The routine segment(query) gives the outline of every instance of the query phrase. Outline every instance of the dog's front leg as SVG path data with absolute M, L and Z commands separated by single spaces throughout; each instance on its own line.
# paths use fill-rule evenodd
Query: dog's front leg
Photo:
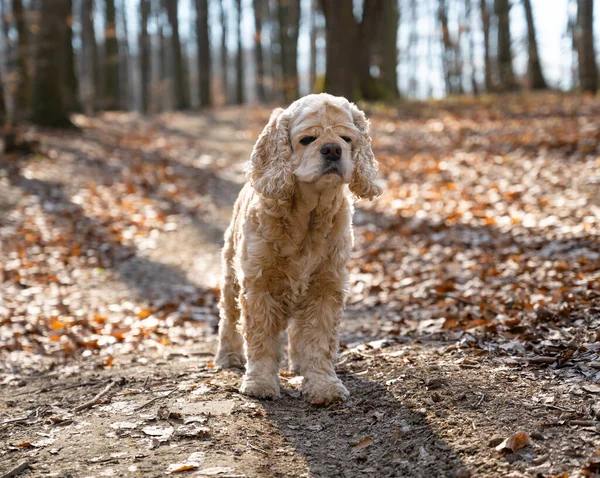
M 240 302 L 242 314 L 243 334 L 245 341 L 245 351 L 247 359 L 246 370 L 240 390 L 241 393 L 254 397 L 275 399 L 280 397 L 279 369 L 282 344 L 281 335 L 285 321 L 285 313 L 281 302 L 268 291 L 256 285 L 248 288 L 241 296 Z
M 304 377 L 302 392 L 305 399 L 314 404 L 325 404 L 336 401 L 343 401 L 349 396 L 349 392 L 336 375 L 334 365 L 338 347 L 338 334 L 337 327 L 341 318 L 344 298 L 343 289 L 343 283 L 331 282 L 329 273 L 324 273 L 315 277 L 288 330 L 290 342 L 290 357 L 293 371 Z

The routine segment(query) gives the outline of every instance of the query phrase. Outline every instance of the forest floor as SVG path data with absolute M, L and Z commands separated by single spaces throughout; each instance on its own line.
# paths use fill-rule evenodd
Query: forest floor
M 270 112 L 266 108 L 229 108 L 204 114 L 166 114 L 149 118 L 111 112 L 96 118 L 76 117 L 80 132 L 23 129 L 23 136 L 36 144 L 33 152 L 0 158 L 0 477 L 18 467 L 24 477 L 180 476 L 559 477 L 600 476 L 600 220 L 600 100 L 544 94 L 368 108 L 384 194 L 374 202 L 359 202 L 355 216 L 356 243 L 351 262 L 351 292 L 342 326 L 338 372 L 352 394 L 348 402 L 317 409 L 301 401 L 300 378 L 281 371 L 283 399 L 270 402 L 239 395 L 240 372 L 215 370 L 211 362 L 216 345 L 219 251 L 235 197 L 243 182 L 243 164 Z

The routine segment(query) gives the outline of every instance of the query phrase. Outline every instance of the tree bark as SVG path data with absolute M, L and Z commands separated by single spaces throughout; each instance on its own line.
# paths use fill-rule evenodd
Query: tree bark
M 397 0 L 383 0 L 382 23 L 382 27 L 379 32 L 381 48 L 380 79 L 387 95 L 391 98 L 399 98 L 397 69 L 398 61 L 397 34 L 400 17 L 400 13 Z
M 119 62 L 121 75 L 120 82 L 120 105 L 122 110 L 129 110 L 132 105 L 130 89 L 130 74 L 129 70 L 130 60 L 129 44 L 128 40 L 127 15 L 126 9 L 127 7 L 127 0 L 121 0 L 119 7 L 120 13 L 120 21 L 123 34 L 123 38 L 121 40 L 119 50 Z
M 18 82 L 19 80 L 16 101 L 16 109 L 20 117 L 26 117 L 30 107 L 31 99 L 31 88 L 27 65 L 28 59 L 28 36 L 23 5 L 21 0 L 13 0 L 12 4 L 12 8 L 18 34 L 17 66 Z
M 116 29 L 116 12 L 114 0 L 106 0 L 106 13 L 104 59 L 104 78 L 105 82 L 104 87 L 104 94 L 103 109 L 108 110 L 117 110 L 119 107 L 119 50 Z M 44 5 L 50 2 L 43 2 Z
M 255 25 L 255 34 L 254 38 L 255 46 L 256 70 L 256 88 L 257 98 L 259 102 L 264 102 L 266 98 L 265 89 L 265 72 L 264 63 L 263 40 L 263 26 L 265 18 L 265 0 L 253 0 L 253 5 Z
M 484 84 L 486 92 L 490 92 L 493 90 L 492 71 L 490 49 L 490 15 L 488 9 L 487 0 L 480 0 L 480 7 L 482 24 L 484 47 Z
M 581 91 L 595 93 L 598 89 L 598 70 L 595 56 L 593 23 L 593 12 L 594 0 L 578 0 L 577 13 L 576 36 L 578 59 L 579 82 Z
M 494 5 L 494 9 L 498 23 L 498 34 L 497 38 L 498 56 L 498 70 L 499 80 L 498 89 L 502 91 L 518 90 L 518 85 L 514 74 L 512 62 L 511 41 L 509 15 L 510 5 L 509 0 L 495 0 Z
M 227 18 L 225 11 L 224 0 L 220 0 L 220 10 L 221 32 L 221 47 L 220 51 L 221 69 L 221 75 L 222 89 L 225 103 L 228 103 L 228 59 L 227 36 L 228 32 L 227 25 Z
M 244 78 L 243 55 L 243 49 L 241 32 L 242 14 L 242 7 L 241 0 L 236 0 L 236 9 L 237 17 L 236 21 L 237 27 L 237 41 L 236 64 L 236 96 L 235 100 L 236 104 L 244 104 Z
M 526 16 L 527 28 L 528 50 L 528 68 L 527 72 L 528 82 L 528 86 L 530 89 L 537 90 L 548 89 L 547 84 L 543 75 L 539 58 L 534 21 L 533 17 L 532 8 L 530 0 L 523 0 L 523 4 Z
M 148 33 L 148 21 L 151 11 L 151 0 L 141 0 L 140 3 L 141 21 L 140 28 L 140 67 L 141 89 L 141 106 L 142 112 L 146 113 L 149 108 L 149 90 L 151 74 L 151 65 L 150 61 L 151 49 L 150 37 Z
M 64 97 L 65 88 L 63 84 L 68 61 L 65 50 L 68 26 L 65 21 L 70 12 L 70 0 L 54 0 L 42 2 L 41 11 L 43 20 L 40 24 L 39 44 L 37 48 L 36 63 L 36 73 L 34 82 L 33 113 L 32 118 L 33 122 L 44 126 L 57 127 L 67 127 L 72 126 L 68 113 L 68 98 Z
M 309 34 L 310 48 L 309 80 L 309 93 L 311 93 L 315 90 L 316 80 L 316 66 L 317 48 L 316 43 L 317 33 L 316 20 L 318 4 L 316 0 L 311 0 L 310 7 L 310 20 L 309 18 L 310 26 Z
M 93 0 L 82 0 L 81 9 L 82 37 L 82 55 L 81 96 L 85 113 L 91 115 L 95 113 L 97 106 L 97 94 L 96 81 L 98 69 L 97 68 L 97 46 L 95 37 Z
M 199 96 L 201 108 L 210 106 L 212 104 L 211 83 L 211 57 L 208 15 L 208 0 L 196 0 L 196 26 L 199 74 Z
M 297 66 L 297 49 L 299 29 L 300 13 L 300 0 L 278 0 L 278 9 L 279 31 L 281 50 L 281 62 L 283 73 L 283 85 L 284 101 L 289 102 L 294 101 L 299 95 L 299 88 Z
M 165 0 L 165 6 L 171 31 L 171 45 L 173 56 L 173 69 L 174 91 L 175 109 L 180 110 L 189 109 L 190 105 L 189 98 L 189 91 L 185 71 L 179 32 L 178 9 L 178 0 Z

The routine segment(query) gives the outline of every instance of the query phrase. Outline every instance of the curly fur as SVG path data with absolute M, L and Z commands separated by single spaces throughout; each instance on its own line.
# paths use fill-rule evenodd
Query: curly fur
M 285 109 L 275 109 L 257 141 L 246 169 L 248 181 L 236 201 L 232 221 L 226 233 L 223 254 L 223 274 L 220 307 L 219 346 L 215 362 L 221 368 L 247 366 L 240 392 L 256 397 L 275 398 L 280 396 L 279 371 L 282 331 L 288 330 L 290 364 L 293 371 L 303 376 L 303 396 L 312 403 L 326 403 L 347 398 L 348 392 L 334 372 L 334 363 L 338 345 L 337 330 L 347 293 L 348 276 L 346 266 L 353 240 L 351 225 L 352 206 L 345 192 L 345 183 L 356 197 L 371 199 L 382 191 L 374 182 L 378 166 L 372 151 L 368 123 L 363 112 L 343 98 L 322 94 L 305 96 Z M 323 144 L 339 144 L 342 151 L 340 161 L 328 162 L 320 152 Z M 315 138 L 311 145 L 300 142 L 305 137 Z

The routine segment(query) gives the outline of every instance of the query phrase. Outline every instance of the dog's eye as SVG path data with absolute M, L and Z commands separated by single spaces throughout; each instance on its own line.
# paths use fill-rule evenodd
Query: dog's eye
M 342 136 L 342 138 L 345 142 L 349 143 L 353 140 L 351 138 L 346 136 Z
M 303 145 L 307 145 L 315 141 L 317 138 L 313 136 L 307 136 L 300 139 L 300 143 Z

